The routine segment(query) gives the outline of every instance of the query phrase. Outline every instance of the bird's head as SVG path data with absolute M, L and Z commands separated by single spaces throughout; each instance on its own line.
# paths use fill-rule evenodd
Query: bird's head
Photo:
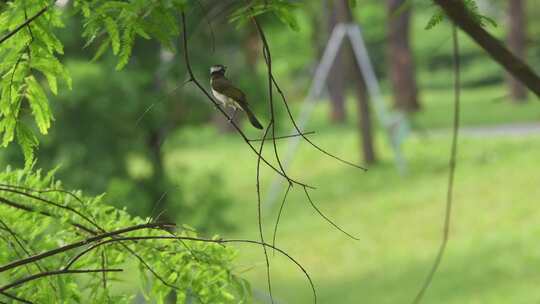
M 226 67 L 224 65 L 220 65 L 220 64 L 218 65 L 213 65 L 210 69 L 210 74 L 212 75 L 217 74 L 224 75 L 226 70 Z

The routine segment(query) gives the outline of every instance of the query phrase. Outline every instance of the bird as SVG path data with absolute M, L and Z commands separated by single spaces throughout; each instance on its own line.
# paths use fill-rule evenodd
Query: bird
M 232 82 L 225 77 L 226 66 L 219 64 L 211 66 L 210 71 L 210 81 L 212 94 L 221 104 L 224 108 L 227 106 L 233 108 L 234 112 L 229 121 L 232 121 L 238 109 L 244 110 L 251 124 L 258 129 L 263 129 L 262 125 L 251 110 L 247 102 L 246 95 L 239 89 L 232 84 Z

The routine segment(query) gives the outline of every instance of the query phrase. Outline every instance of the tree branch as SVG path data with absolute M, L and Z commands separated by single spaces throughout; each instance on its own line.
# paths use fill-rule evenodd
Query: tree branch
M 314 189 L 314 187 L 293 179 L 290 179 L 261 155 L 259 153 L 255 147 L 250 143 L 250 141 L 245 134 L 233 120 L 229 116 L 217 103 L 209 93 L 200 83 L 194 75 L 189 57 L 189 52 L 187 38 L 186 21 L 185 14 L 182 10 L 181 14 L 183 34 L 183 41 L 184 57 L 187 71 L 190 77 L 187 82 L 193 82 L 202 93 L 210 100 L 217 110 L 221 112 L 231 123 L 237 132 L 256 155 L 258 155 L 265 164 L 281 176 L 285 178 L 289 181 L 301 186 L 305 186 L 309 188 Z
M 435 3 L 439 5 L 453 22 L 465 32 L 474 40 L 496 61 L 501 65 L 511 74 L 531 90 L 536 96 L 540 98 L 540 77 L 524 62 L 507 49 L 503 44 L 481 27 L 472 17 L 462 0 L 434 0 Z
M 426 291 L 433 280 L 434 276 L 440 265 L 449 239 L 450 225 L 453 201 L 453 193 L 455 172 L 457 157 L 457 151 L 459 130 L 460 114 L 460 67 L 459 48 L 458 35 L 456 25 L 452 27 L 453 48 L 454 70 L 454 106 L 453 129 L 452 143 L 449 164 L 449 172 L 447 190 L 446 205 L 443 229 L 443 234 L 441 243 L 436 257 L 431 269 L 426 278 L 424 283 L 413 301 L 414 304 L 420 303 Z

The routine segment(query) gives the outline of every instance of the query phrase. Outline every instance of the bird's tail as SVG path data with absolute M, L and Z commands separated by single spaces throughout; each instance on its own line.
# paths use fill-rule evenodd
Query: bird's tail
M 262 125 L 255 116 L 253 112 L 247 107 L 244 110 L 247 115 L 250 122 L 255 128 L 259 129 L 263 129 L 263 127 Z

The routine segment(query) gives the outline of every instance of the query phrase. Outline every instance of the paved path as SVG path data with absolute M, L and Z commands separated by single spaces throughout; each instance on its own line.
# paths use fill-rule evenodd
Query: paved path
M 505 124 L 489 126 L 467 127 L 460 127 L 460 135 L 470 136 L 477 137 L 502 137 L 509 136 L 513 137 L 518 136 L 524 136 L 536 134 L 540 134 L 540 123 L 515 123 L 511 124 Z M 446 129 L 444 130 L 438 130 L 428 131 L 428 135 L 437 135 L 446 134 L 452 130 Z

